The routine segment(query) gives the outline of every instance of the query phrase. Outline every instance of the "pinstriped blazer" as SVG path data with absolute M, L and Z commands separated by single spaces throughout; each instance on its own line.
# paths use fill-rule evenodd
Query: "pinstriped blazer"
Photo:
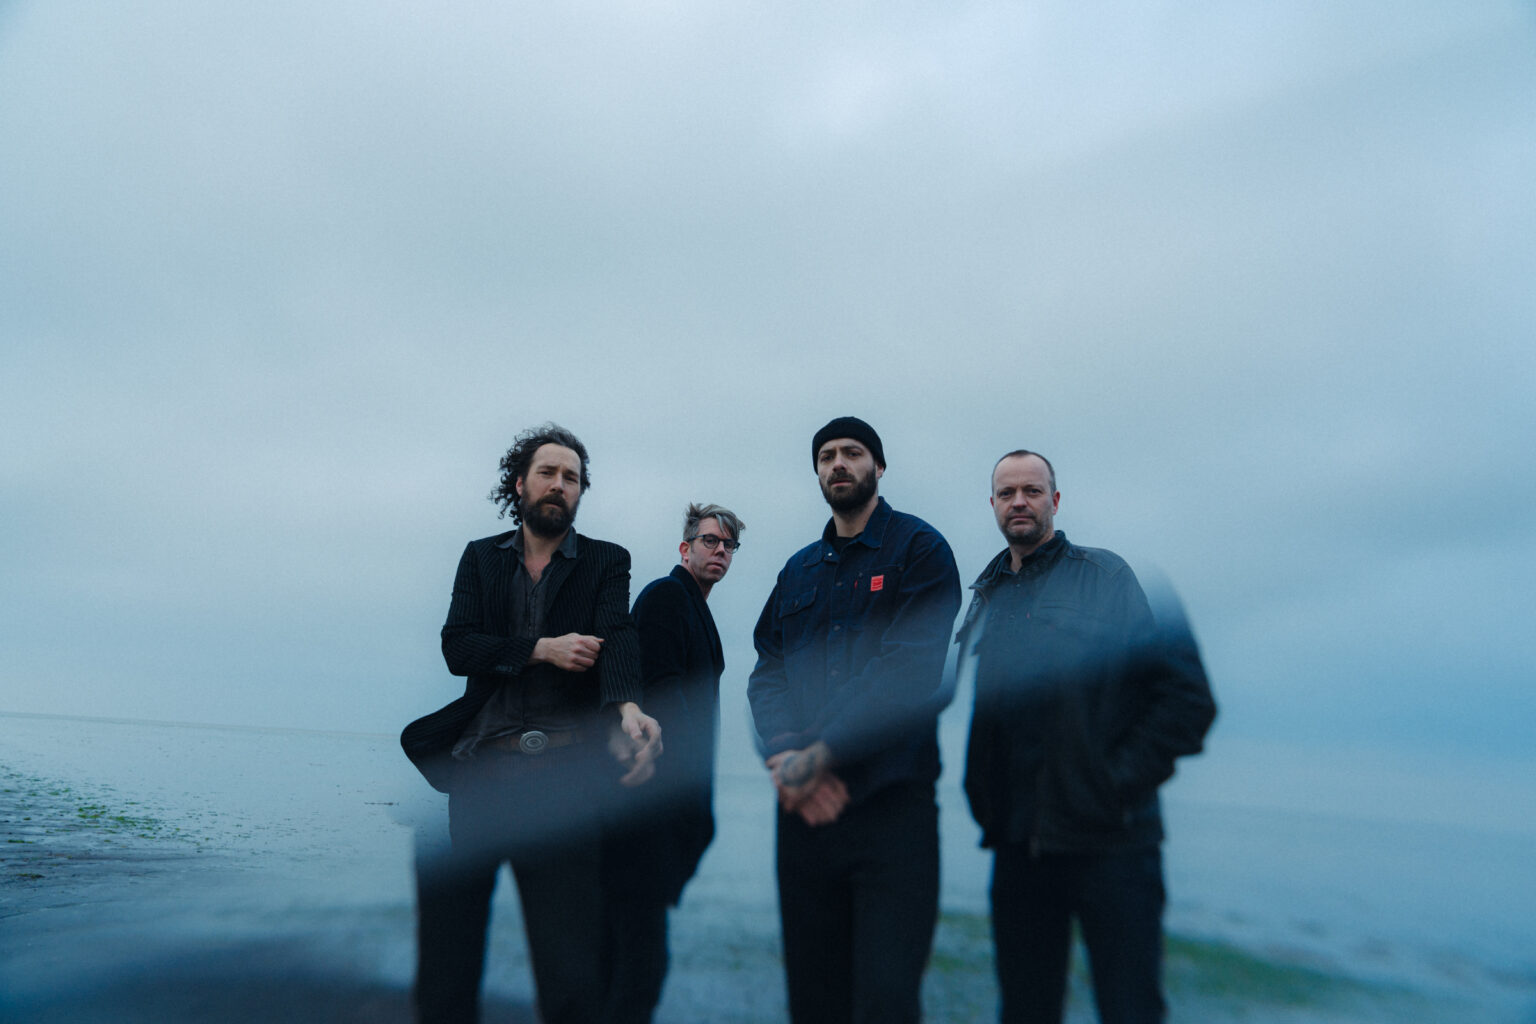
M 455 578 L 448 618 L 442 630 L 442 649 L 450 673 L 468 678 L 463 696 L 407 726 L 400 737 L 404 752 L 434 787 L 446 793 L 453 776 L 452 747 L 498 686 L 516 686 L 537 641 L 512 635 L 511 587 L 518 555 L 511 544 L 515 530 L 470 542 L 462 555 Z M 559 636 L 573 632 L 601 637 L 605 642 L 596 664 L 587 671 L 568 673 L 570 686 L 561 688 L 580 705 L 571 710 L 595 715 L 604 705 L 640 699 L 642 692 L 640 651 L 634 623 L 629 611 L 630 555 L 624 547 L 578 534 L 575 557 L 553 560 L 548 567 L 549 603 L 545 621 L 545 636 Z

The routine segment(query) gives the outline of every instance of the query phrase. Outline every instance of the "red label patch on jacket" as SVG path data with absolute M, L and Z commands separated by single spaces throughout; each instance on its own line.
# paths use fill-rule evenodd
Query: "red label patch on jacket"
M 883 589 L 883 585 L 884 579 L 883 574 L 877 575 L 871 577 L 869 583 L 869 589 L 872 593 Z

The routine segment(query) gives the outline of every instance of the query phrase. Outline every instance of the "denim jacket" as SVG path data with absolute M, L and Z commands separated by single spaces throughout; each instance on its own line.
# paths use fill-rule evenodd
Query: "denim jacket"
M 784 566 L 753 633 L 758 660 L 748 683 L 748 696 L 765 756 L 822 740 L 832 752 L 833 767 L 856 801 L 893 782 L 933 783 L 939 772 L 935 718 L 953 695 L 941 685 L 946 648 L 962 600 L 959 576 L 950 546 L 936 530 L 919 518 L 896 511 L 881 497 L 864 530 L 839 553 L 832 544 L 836 528 L 830 520 L 820 540 L 798 551 Z

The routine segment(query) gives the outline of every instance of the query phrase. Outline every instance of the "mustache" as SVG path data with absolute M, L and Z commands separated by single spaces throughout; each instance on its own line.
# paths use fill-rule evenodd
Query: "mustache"
M 828 478 L 828 483 L 845 482 L 854 482 L 855 478 L 852 474 L 846 473 L 835 473 Z

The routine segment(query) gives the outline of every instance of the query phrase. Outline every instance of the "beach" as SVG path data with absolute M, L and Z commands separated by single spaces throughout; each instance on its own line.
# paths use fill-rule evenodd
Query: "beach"
M 0 824 L 0 1018 L 9 1021 L 407 1021 L 414 958 L 412 857 L 415 841 L 440 831 L 446 802 L 419 780 L 391 736 L 0 714 Z M 1531 1023 L 1536 1020 L 1536 966 L 1531 871 L 1536 845 L 1527 833 L 1295 814 L 1172 797 L 1169 801 L 1167 977 L 1172 1020 L 1273 1022 L 1444 1021 Z M 772 875 L 772 808 L 762 777 L 732 766 L 719 777 L 718 837 L 672 921 L 673 967 L 657 1022 L 764 1022 L 785 1020 Z M 926 1017 L 942 1023 L 996 1019 L 985 908 L 986 864 L 949 776 L 940 785 L 944 846 L 943 912 L 925 985 Z M 487 1024 L 535 1020 L 515 893 L 504 875 L 495 904 L 485 986 Z M 1082 971 L 1073 980 L 1070 1021 L 1093 1020 Z

